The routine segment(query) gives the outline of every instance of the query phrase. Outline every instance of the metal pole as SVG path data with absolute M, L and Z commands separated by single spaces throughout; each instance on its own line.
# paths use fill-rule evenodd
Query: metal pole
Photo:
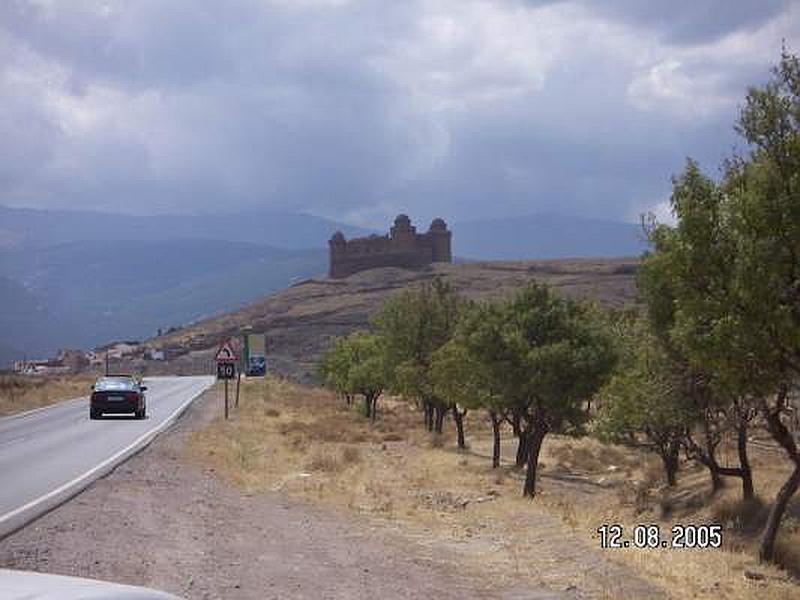
M 107 350 L 105 354 L 105 376 L 109 375 L 109 351 Z
M 228 387 L 228 381 L 226 378 L 224 381 L 224 393 L 225 397 L 224 404 L 224 411 L 225 419 L 228 420 L 229 418 L 229 410 Z
M 241 375 L 241 371 L 237 371 L 237 381 L 235 399 L 235 403 L 234 405 L 237 409 L 239 405 L 240 383 Z

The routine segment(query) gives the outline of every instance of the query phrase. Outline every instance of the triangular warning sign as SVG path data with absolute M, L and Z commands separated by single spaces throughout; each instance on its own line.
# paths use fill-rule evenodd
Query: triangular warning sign
M 230 339 L 228 339 L 221 345 L 216 354 L 215 359 L 217 361 L 230 361 L 237 360 L 237 356 L 232 346 Z

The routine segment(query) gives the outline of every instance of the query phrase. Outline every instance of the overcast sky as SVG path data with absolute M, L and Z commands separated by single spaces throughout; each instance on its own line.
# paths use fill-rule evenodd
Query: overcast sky
M 0 5 L 0 205 L 86 209 L 137 213 L 211 212 L 260 207 L 301 211 L 383 229 L 388 218 L 403 210 L 422 223 L 439 214 L 449 220 L 555 212 L 627 220 L 665 203 L 672 174 L 680 170 L 687 155 L 695 156 L 711 173 L 738 142 L 731 128 L 748 85 L 764 82 L 785 38 L 790 50 L 800 51 L 800 2 L 761 0 L 581 1 L 357 0 L 1 0 Z

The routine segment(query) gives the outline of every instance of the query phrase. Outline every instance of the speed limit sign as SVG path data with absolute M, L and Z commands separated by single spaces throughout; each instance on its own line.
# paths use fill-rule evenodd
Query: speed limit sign
M 217 364 L 217 379 L 226 380 L 230 379 L 234 379 L 236 375 L 236 363 L 232 361 L 218 361 Z

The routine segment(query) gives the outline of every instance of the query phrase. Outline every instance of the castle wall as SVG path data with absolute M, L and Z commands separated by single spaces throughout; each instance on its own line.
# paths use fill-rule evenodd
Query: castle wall
M 340 233 L 335 234 L 329 242 L 330 253 L 329 276 L 333 278 L 341 278 L 363 270 L 382 267 L 421 268 L 433 262 L 451 262 L 452 258 L 450 249 L 451 235 L 442 219 L 435 220 L 428 233 L 418 234 L 406 215 L 399 215 L 388 236 L 371 236 L 347 241 Z

